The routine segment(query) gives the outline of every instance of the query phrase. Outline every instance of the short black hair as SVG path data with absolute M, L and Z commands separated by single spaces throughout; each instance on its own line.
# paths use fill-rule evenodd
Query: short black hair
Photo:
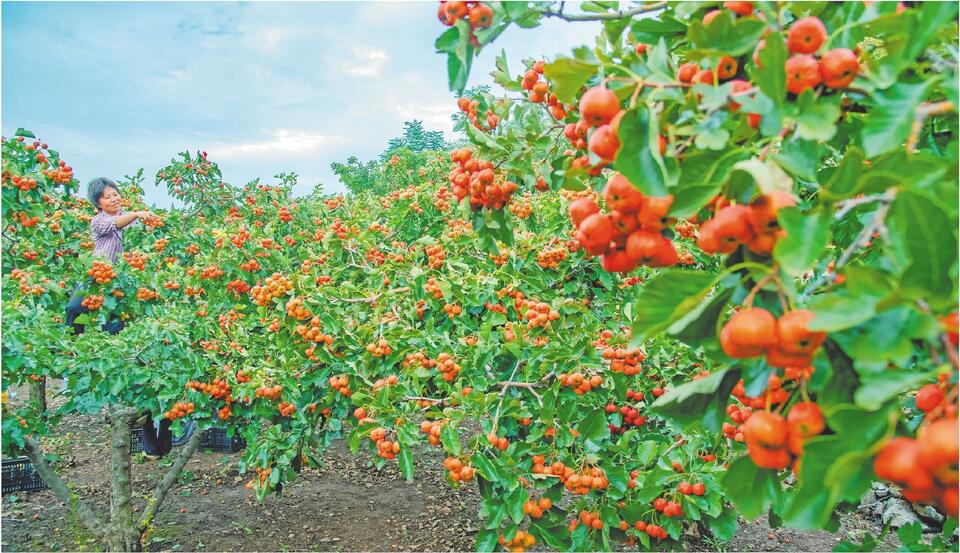
M 99 202 L 106 189 L 112 187 L 119 193 L 119 189 L 117 185 L 114 181 L 103 177 L 99 177 L 90 181 L 88 185 L 88 198 L 92 205 L 98 210 L 100 211 Z

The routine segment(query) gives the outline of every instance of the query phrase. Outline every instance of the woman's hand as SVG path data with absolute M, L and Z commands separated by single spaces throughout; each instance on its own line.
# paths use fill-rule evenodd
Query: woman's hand
M 156 215 L 150 211 L 148 210 L 144 210 L 142 211 L 138 211 L 134 213 L 141 219 L 144 219 L 156 217 Z

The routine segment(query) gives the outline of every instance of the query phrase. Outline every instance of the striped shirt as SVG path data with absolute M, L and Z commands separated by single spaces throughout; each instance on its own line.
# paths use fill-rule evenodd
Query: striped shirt
M 112 216 L 101 210 L 98 214 L 91 219 L 91 227 L 94 244 L 94 255 L 107 258 L 110 262 L 115 263 L 120 255 L 123 251 L 122 236 L 123 229 L 116 228 L 116 217 L 125 213 L 122 209 L 117 215 Z

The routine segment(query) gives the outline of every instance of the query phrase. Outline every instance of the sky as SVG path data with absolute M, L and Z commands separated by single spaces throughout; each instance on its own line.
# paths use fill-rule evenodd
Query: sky
M 165 190 L 154 185 L 154 174 L 182 151 L 204 150 L 219 164 L 226 182 L 240 186 L 258 177 L 268 185 L 278 172 L 297 172 L 300 178 L 295 194 L 308 194 L 320 182 L 328 193 L 346 191 L 329 166 L 354 154 L 362 160 L 374 159 L 402 129 L 404 121 L 422 119 L 425 129 L 443 131 L 446 138 L 453 139 L 451 115 L 456 109 L 455 97 L 447 88 L 446 59 L 432 47 L 437 36 L 445 30 L 436 17 L 438 2 L 2 2 L 0 6 L 2 30 L 2 135 L 11 136 L 19 126 L 31 130 L 73 166 L 84 193 L 87 181 L 100 176 L 118 179 L 143 167 L 147 202 L 163 208 L 172 204 Z M 520 74 L 522 58 L 568 54 L 575 45 L 592 44 L 600 25 L 550 19 L 537 29 L 510 28 L 476 58 L 468 85 L 490 84 L 495 57 L 505 49 L 512 74 Z M 495 95 L 504 95 L 503 88 L 493 85 Z

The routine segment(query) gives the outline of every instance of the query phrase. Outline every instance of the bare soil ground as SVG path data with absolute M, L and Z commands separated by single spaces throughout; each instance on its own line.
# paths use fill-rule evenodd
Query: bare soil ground
M 298 480 L 285 488 L 282 497 L 271 497 L 261 504 L 244 485 L 247 479 L 235 469 L 237 454 L 198 452 L 190 462 L 179 484 L 168 494 L 146 548 L 151 551 L 473 551 L 476 530 L 482 522 L 477 516 L 479 497 L 475 485 L 454 489 L 446 483 L 440 450 L 425 451 L 418 456 L 416 481 L 408 484 L 392 464 L 379 471 L 369 461 L 369 452 L 354 458 L 343 441 L 336 442 L 326 454 L 324 469 L 305 469 Z M 3 496 L 2 507 L 2 548 L 6 551 L 94 551 L 99 547 L 72 519 L 67 507 L 49 491 Z M 83 497 L 93 502 L 97 510 L 108 509 L 108 471 L 104 458 L 109 433 L 97 417 L 71 416 L 64 421 L 59 439 L 45 441 L 45 451 L 58 455 L 57 466 Z M 687 550 L 726 551 L 830 551 L 842 539 L 857 540 L 866 532 L 879 535 L 877 524 L 855 514 L 847 517 L 839 534 L 770 528 L 765 521 L 742 523 L 733 540 L 722 544 L 705 537 L 693 537 L 684 545 Z M 134 464 L 133 486 L 139 510 L 165 469 L 157 466 L 166 462 L 142 460 Z M 898 543 L 889 540 L 882 549 L 895 550 Z

